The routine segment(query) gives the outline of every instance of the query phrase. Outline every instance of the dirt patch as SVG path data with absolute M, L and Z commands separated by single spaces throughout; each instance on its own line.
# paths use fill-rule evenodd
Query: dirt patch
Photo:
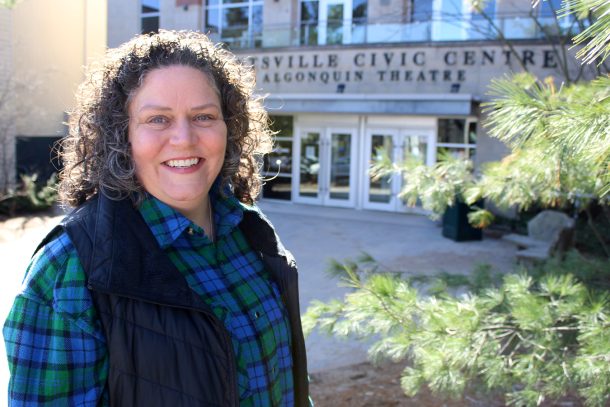
M 424 389 L 414 397 L 407 397 L 400 386 L 400 377 L 405 365 L 388 362 L 378 365 L 373 365 L 370 361 L 345 367 L 310 374 L 310 393 L 316 407 L 392 407 L 397 406 L 416 407 L 500 407 L 506 405 L 504 398 L 500 395 L 493 396 L 487 395 L 467 395 L 459 400 L 446 399 L 432 395 L 428 390 Z M 583 407 L 582 401 L 574 397 L 567 397 L 557 401 L 547 401 L 540 405 L 544 407 Z
M 388 407 L 392 406 L 459 407 L 482 405 L 490 406 L 494 404 L 480 404 L 475 400 L 448 400 L 434 397 L 427 391 L 423 391 L 411 398 L 406 396 L 400 386 L 400 377 L 405 365 L 387 362 L 380 365 L 374 365 L 369 362 L 363 363 L 311 374 L 310 393 L 316 406 L 325 407 Z

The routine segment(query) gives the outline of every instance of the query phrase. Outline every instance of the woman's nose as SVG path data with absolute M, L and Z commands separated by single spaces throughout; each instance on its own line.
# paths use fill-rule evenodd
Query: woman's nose
M 170 139 L 171 144 L 183 146 L 184 145 L 190 145 L 196 143 L 196 135 L 193 129 L 189 120 L 183 119 L 185 120 L 177 120 L 174 125 L 172 131 Z

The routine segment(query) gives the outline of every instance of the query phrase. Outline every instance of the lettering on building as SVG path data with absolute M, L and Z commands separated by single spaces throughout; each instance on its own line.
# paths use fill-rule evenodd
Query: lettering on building
M 491 69 L 502 72 L 507 72 L 511 70 L 534 69 L 551 71 L 558 67 L 554 49 L 548 48 L 523 48 L 518 50 L 516 55 L 508 50 L 498 47 L 482 48 L 468 49 L 439 48 L 396 50 L 346 50 L 284 53 L 277 55 L 268 55 L 264 54 L 247 57 L 247 61 L 256 69 L 259 82 L 266 84 L 319 84 L 317 85 L 360 83 L 364 82 L 388 84 L 397 83 L 463 83 L 471 79 L 476 80 L 477 72 L 483 69 Z

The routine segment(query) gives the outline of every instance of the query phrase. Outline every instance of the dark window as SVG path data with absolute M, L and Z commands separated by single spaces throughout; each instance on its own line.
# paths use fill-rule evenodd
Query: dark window
M 463 144 L 465 141 L 464 134 L 464 130 L 465 120 L 461 119 L 440 119 L 438 129 L 438 143 L 458 143 Z
M 429 0 L 411 0 L 411 21 L 430 21 L 432 18 L 432 13 L 433 1 Z
M 58 157 L 59 137 L 44 137 L 40 136 L 32 137 L 18 136 L 16 139 L 16 168 L 18 176 L 37 174 L 38 176 L 37 182 L 43 184 L 50 178 L 53 173 L 58 173 L 62 168 L 62 164 Z
M 355 24 L 362 23 L 366 22 L 367 14 L 367 4 L 368 4 L 367 0 L 354 0 L 353 3 L 352 19 Z
M 263 197 L 272 199 L 291 200 L 292 180 L 292 159 L 293 137 L 293 116 L 271 116 L 271 127 L 273 131 L 277 133 L 275 137 L 274 150 L 264 158 L 263 175 L 265 180 L 263 188 Z
M 438 125 L 437 148 L 437 158 L 443 154 L 449 154 L 459 158 L 465 158 L 474 159 L 476 151 L 477 127 L 477 122 L 469 119 L 438 119 Z
M 159 28 L 159 17 L 142 17 L 141 23 L 142 25 L 141 33 L 145 34 L 147 33 L 151 33 L 158 32 Z
M 160 25 L 160 0 L 141 0 L 141 34 L 158 32 Z
M 314 0 L 315 1 L 301 1 L 301 19 L 300 36 L 301 44 L 306 45 L 316 45 L 318 36 L 319 6 L 319 2 Z

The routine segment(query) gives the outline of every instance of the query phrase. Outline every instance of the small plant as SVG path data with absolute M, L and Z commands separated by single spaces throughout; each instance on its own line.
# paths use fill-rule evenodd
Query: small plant
M 54 173 L 43 186 L 37 183 L 37 174 L 32 175 L 25 175 L 21 176 L 21 183 L 18 189 L 14 190 L 9 189 L 7 192 L 0 196 L 0 215 L 11 216 L 15 216 L 16 214 L 37 212 L 49 209 L 57 201 L 57 191 L 56 187 L 57 181 L 57 177 Z
M 606 260 L 592 263 L 574 253 L 567 262 L 552 261 L 530 276 L 523 270 L 515 274 L 506 275 L 496 288 L 487 268 L 482 266 L 472 282 L 479 286 L 476 293 L 469 293 L 457 298 L 440 289 L 435 295 L 422 295 L 412 284 L 397 273 L 378 272 L 384 269 L 370 260 L 359 266 L 356 261 L 343 265 L 341 281 L 354 289 L 343 301 L 313 302 L 303 317 L 304 330 L 308 333 L 317 327 L 338 337 L 354 336 L 376 340 L 368 351 L 373 359 L 386 358 L 407 363 L 401 379 L 401 385 L 407 395 L 415 395 L 424 385 L 434 392 L 458 398 L 466 391 L 496 393 L 503 393 L 508 405 L 531 406 L 577 393 L 588 406 L 602 406 L 610 400 L 610 299 L 609 292 L 589 287 L 595 270 L 610 270 L 610 262 Z M 573 275 L 571 270 L 583 270 L 581 274 Z M 332 267 L 337 271 L 339 262 Z
M 473 165 L 472 161 L 465 159 L 459 159 L 447 154 L 440 155 L 437 163 L 432 166 L 426 166 L 418 160 L 409 158 L 401 164 L 392 163 L 386 151 L 380 150 L 377 155 L 379 159 L 371 166 L 370 173 L 373 180 L 377 180 L 394 172 L 399 172 L 403 176 L 404 187 L 397 196 L 410 206 L 421 205 L 423 209 L 430 211 L 430 217 L 435 220 L 440 218 L 448 207 L 452 206 L 458 201 L 466 201 L 465 192 L 474 186 Z

